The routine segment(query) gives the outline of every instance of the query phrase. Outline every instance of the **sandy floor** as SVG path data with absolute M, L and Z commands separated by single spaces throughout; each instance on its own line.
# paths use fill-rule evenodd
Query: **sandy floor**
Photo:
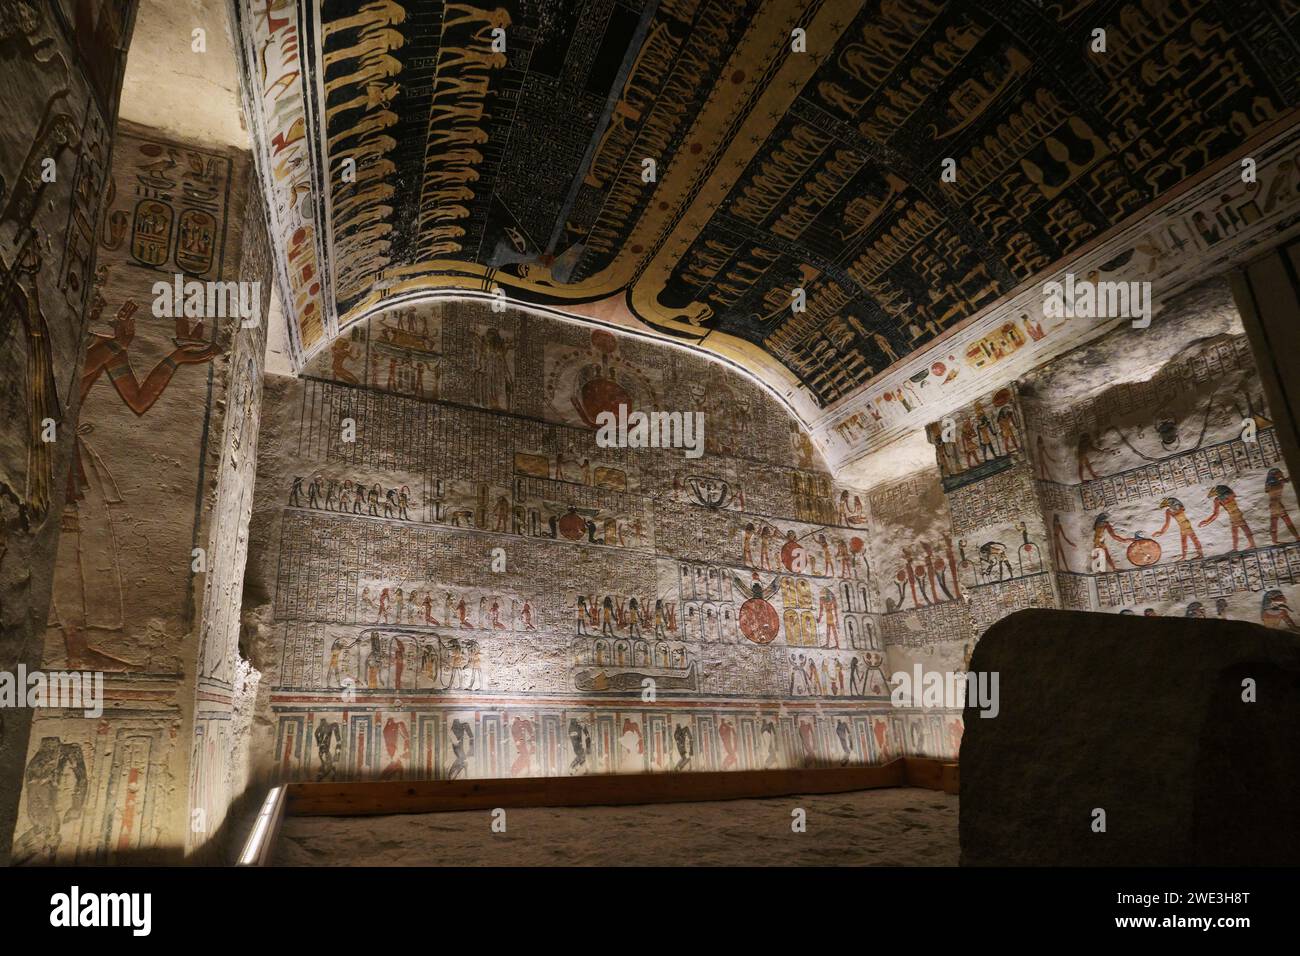
M 507 809 L 506 833 L 491 833 L 491 815 L 486 811 L 367 817 L 291 817 L 284 821 L 274 859 L 275 865 L 378 866 L 682 865 L 957 865 L 958 797 L 928 790 L 900 788 L 836 794 L 715 802 L 609 807 Z M 792 809 L 806 810 L 807 832 L 792 833 Z

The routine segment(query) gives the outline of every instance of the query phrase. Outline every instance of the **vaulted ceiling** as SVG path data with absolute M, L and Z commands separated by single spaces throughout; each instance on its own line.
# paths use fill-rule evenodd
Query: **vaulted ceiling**
M 1286 0 L 512 0 L 481 5 L 437 0 L 231 0 L 242 48 L 255 147 L 272 202 L 282 291 L 298 363 L 325 347 L 340 329 L 383 307 L 435 292 L 490 293 L 654 332 L 737 361 L 808 409 L 831 409 L 895 363 L 940 338 L 1045 269 L 1098 242 L 1115 224 L 1158 203 L 1188 179 L 1228 160 L 1300 102 L 1300 3 Z

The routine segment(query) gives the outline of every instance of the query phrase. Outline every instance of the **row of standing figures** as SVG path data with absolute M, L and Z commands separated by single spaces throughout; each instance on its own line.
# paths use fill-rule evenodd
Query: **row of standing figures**
M 828 760 L 846 766 L 855 759 L 864 763 L 889 757 L 888 724 L 873 719 L 871 729 L 876 753 L 862 753 L 865 742 L 859 741 L 847 719 L 835 718 L 832 738 L 834 753 L 819 745 L 813 721 L 800 718 L 795 729 L 795 753 L 789 756 L 807 768 Z M 695 732 L 688 723 L 677 723 L 669 734 L 671 752 L 650 743 L 640 721 L 625 717 L 617 745 L 628 758 L 649 760 L 653 768 L 678 772 L 693 769 L 699 750 Z M 513 778 L 538 773 L 540 752 L 537 722 L 522 715 L 510 720 L 509 732 L 515 755 L 509 774 Z M 405 722 L 390 716 L 378 731 L 386 763 L 379 775 L 382 780 L 404 775 L 410 756 L 410 733 Z M 316 782 L 337 779 L 343 751 L 343 731 L 341 722 L 322 716 L 313 732 L 319 763 Z M 573 716 L 564 728 L 569 748 L 567 771 L 571 776 L 599 771 L 589 725 Z M 457 717 L 447 726 L 452 757 L 445 771 L 448 781 L 464 777 L 477 750 L 473 723 Z M 717 728 L 719 770 L 739 770 L 744 762 L 740 733 L 734 722 L 722 720 Z M 752 761 L 757 768 L 772 769 L 781 765 L 778 729 L 774 720 L 764 719 L 760 726 Z M 960 735 L 960 726 L 955 724 L 956 740 Z M 922 741 L 914 729 L 915 743 Z
M 387 488 L 378 483 L 368 485 L 360 480 L 337 480 L 316 475 L 304 486 L 305 476 L 295 476 L 292 482 L 287 505 L 297 508 L 305 507 L 338 513 L 409 520 L 410 493 L 409 487 Z
M 913 607 L 920 607 L 963 598 L 962 588 L 1004 581 L 1039 573 L 1044 569 L 1040 546 L 1030 539 L 1026 523 L 1020 522 L 1015 525 L 1023 540 L 1011 548 L 1001 541 L 991 540 L 979 545 L 972 560 L 965 538 L 954 542 L 948 534 L 943 535 L 943 554 L 925 542 L 920 542 L 919 549 L 909 546 L 902 548 L 903 563 L 893 578 L 897 594 L 886 598 L 886 611 L 903 610 L 909 596 Z
M 457 690 L 470 691 L 482 690 L 484 685 L 482 651 L 478 641 L 413 635 L 387 635 L 366 631 L 354 638 L 339 637 L 332 642 L 325 680 L 326 686 L 340 688 Z

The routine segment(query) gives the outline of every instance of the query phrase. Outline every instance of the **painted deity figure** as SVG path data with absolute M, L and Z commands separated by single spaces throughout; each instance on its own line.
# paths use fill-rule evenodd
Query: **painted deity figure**
M 1116 566 L 1107 546 L 1106 539 L 1108 537 L 1119 543 L 1130 543 L 1133 539 L 1119 535 L 1115 530 L 1110 522 L 1110 515 L 1104 512 L 1097 516 L 1094 522 L 1093 549 L 1092 553 L 1095 560 L 1099 552 L 1104 556 L 1104 564 L 1105 570 L 1112 571 L 1116 570 Z
M 453 720 L 450 730 L 453 739 L 452 748 L 455 759 L 448 769 L 448 780 L 455 779 L 466 771 L 469 759 L 474 755 L 474 736 L 472 727 L 467 721 L 463 721 L 458 718 Z
M 837 603 L 834 593 L 828 588 L 823 588 L 819 606 L 817 621 L 820 625 L 825 619 L 825 642 L 822 646 L 839 649 L 839 630 L 838 625 L 839 615 Z
M 1009 405 L 1005 405 L 997 413 L 996 420 L 1003 448 L 1008 455 L 1013 451 L 1019 451 L 1021 446 L 1017 430 L 1018 425 L 1013 408 Z
M 980 464 L 981 460 L 977 446 L 978 440 L 975 424 L 968 418 L 964 418 L 961 423 L 959 430 L 959 442 L 965 462 L 965 468 L 973 468 Z
M 1155 536 L 1162 536 L 1170 527 L 1171 523 L 1176 523 L 1179 528 L 1181 551 L 1179 560 L 1186 560 L 1189 542 L 1194 548 L 1198 559 L 1203 557 L 1202 547 L 1190 520 L 1186 515 L 1185 508 L 1180 499 L 1171 496 L 1163 499 L 1159 502 L 1159 507 L 1165 508 L 1165 521 L 1161 528 L 1155 532 Z
M 24 809 L 32 826 L 14 841 L 14 862 L 54 859 L 60 846 L 62 825 L 81 816 L 89 788 L 82 748 L 79 744 L 62 742 L 58 736 L 45 736 L 27 766 L 24 775 L 25 792 Z M 68 787 L 68 774 L 72 778 Z
M 1234 491 L 1228 486 L 1220 484 L 1212 487 L 1206 495 L 1214 501 L 1212 513 L 1198 524 L 1203 528 L 1216 521 L 1222 511 L 1228 516 L 1232 537 L 1232 547 L 1234 551 L 1240 550 L 1239 541 L 1239 534 L 1243 534 L 1250 548 L 1256 547 L 1253 535 L 1243 515 Z
M 511 724 L 511 736 L 516 752 L 516 757 L 510 768 L 511 777 L 527 776 L 531 771 L 533 759 L 536 749 L 536 730 L 533 721 L 515 716 Z
M 1079 481 L 1083 482 L 1089 479 L 1094 479 L 1098 477 L 1092 464 L 1092 456 L 1097 455 L 1113 456 L 1118 453 L 1113 449 L 1107 449 L 1097 444 L 1090 433 L 1085 432 L 1080 434 L 1076 447 L 1076 453 Z
M 1272 543 L 1276 544 L 1280 543 L 1278 539 L 1279 523 L 1284 523 L 1296 541 L 1300 539 L 1285 503 L 1284 496 L 1288 479 L 1279 468 L 1273 468 L 1268 471 L 1265 480 L 1265 490 L 1269 500 L 1270 532 Z
M 679 758 L 678 762 L 674 767 L 674 771 L 682 771 L 689 766 L 694 756 L 693 738 L 690 728 L 684 724 L 678 724 L 674 731 L 674 739 Z
M 143 381 L 138 380 L 131 364 L 130 348 L 134 341 L 136 302 L 127 299 L 112 321 L 109 333 L 95 332 L 87 351 L 78 391 L 84 418 L 79 425 L 68 476 L 59 559 L 54 580 L 54 613 L 63 631 L 70 667 L 122 671 L 134 665 L 90 646 L 87 637 L 88 630 L 120 630 L 125 626 L 121 571 L 116 547 L 117 535 L 110 506 L 124 501 L 102 455 L 89 443 L 95 427 L 84 411 L 95 406 L 87 401 L 95 384 L 105 376 L 122 402 L 137 416 L 143 416 L 156 404 L 181 366 L 208 363 L 221 352 L 219 345 L 205 340 L 202 320 L 191 326 L 186 318 L 175 319 L 175 348 L 155 365 Z M 104 304 L 97 294 L 92 305 L 92 322 Z
M 656 599 L 655 603 L 653 620 L 654 632 L 654 636 L 659 639 L 667 639 L 666 628 L 667 619 L 662 599 Z
M 1298 629 L 1291 616 L 1290 608 L 1282 591 L 1270 588 L 1262 597 L 1260 619 L 1262 624 L 1272 628 L 1294 630 Z
M 1059 514 L 1053 513 L 1053 557 L 1058 563 L 1058 567 L 1066 571 L 1071 570 L 1067 553 L 1062 545 L 1062 540 L 1072 548 L 1075 546 L 1075 542 L 1069 538 L 1062 525 Z
M 847 766 L 851 757 L 853 749 L 852 737 L 850 729 L 847 723 L 843 720 L 838 720 L 836 728 L 836 736 L 840 745 L 842 753 L 842 758 L 840 762 L 840 767 Z
M 383 658 L 378 635 L 371 638 L 371 648 L 366 658 L 364 665 L 367 687 L 376 688 L 380 686 L 381 677 L 383 666 Z
M 985 412 L 981 402 L 976 402 L 974 408 L 976 431 L 980 455 L 984 461 L 989 461 L 998 456 L 995 437 L 994 428 Z
M 586 767 L 591 745 L 590 732 L 588 728 L 575 718 L 571 718 L 568 727 L 568 734 L 574 755 L 569 767 L 570 774 L 576 773 L 581 769 Z M 584 768 L 583 772 L 588 772 Z
M 616 636 L 615 631 L 615 618 L 612 598 L 607 595 L 603 600 L 600 611 L 600 627 L 602 636 L 612 637 Z
M 316 778 L 316 782 L 321 782 L 327 779 L 337 779 L 337 760 L 341 750 L 342 740 L 339 722 L 329 721 L 322 715 L 314 732 L 320 766 Z
M 405 723 L 390 716 L 386 721 L 382 731 L 383 744 L 388 758 L 388 763 L 380 774 L 381 781 L 401 776 L 404 768 L 404 762 L 409 755 L 409 731 Z

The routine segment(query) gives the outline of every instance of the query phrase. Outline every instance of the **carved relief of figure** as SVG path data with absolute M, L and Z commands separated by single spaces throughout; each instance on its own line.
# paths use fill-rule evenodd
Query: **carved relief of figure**
M 383 666 L 383 656 L 381 652 L 379 637 L 374 635 L 371 640 L 371 648 L 365 660 L 364 666 L 365 674 L 365 686 L 373 689 L 381 686 L 381 678 Z
M 803 753 L 803 767 L 813 767 L 816 761 L 816 753 L 814 733 L 814 727 L 811 721 L 804 719 L 800 719 L 798 725 L 799 738 Z
M 391 654 L 393 666 L 393 670 L 392 687 L 399 689 L 402 687 L 402 680 L 405 664 L 405 646 L 402 641 L 394 639 L 391 643 Z
M 100 376 L 105 373 L 121 399 L 138 417 L 148 411 L 162 394 L 181 365 L 209 363 L 220 353 L 220 346 L 204 339 L 204 326 L 201 320 L 191 326 L 186 318 L 175 318 L 176 337 L 172 340 L 176 347 L 153 368 L 143 382 L 138 381 L 132 368 L 128 349 L 133 341 L 135 328 L 133 316 L 138 307 L 134 301 L 127 300 L 116 314 L 111 334 L 94 333 L 96 339 L 88 349 L 81 384 L 81 393 L 83 401 Z
M 751 568 L 755 566 L 752 550 L 753 540 L 755 536 L 755 528 L 752 522 L 746 524 L 743 532 L 742 555 L 742 560 L 744 565 Z
M 815 660 L 809 658 L 807 662 L 807 676 L 810 696 L 822 696 L 824 687 L 822 679 Z
M 586 599 L 583 595 L 577 595 L 576 620 L 576 633 L 581 636 L 588 636 L 586 629 L 588 615 L 588 611 Z
M 94 427 L 85 420 L 80 426 L 70 465 L 59 557 L 54 579 L 53 615 L 63 632 L 70 667 L 122 671 L 137 665 L 90 646 L 86 636 L 90 628 L 120 631 L 125 625 L 117 540 L 110 505 L 122 503 L 116 482 L 100 454 L 88 441 Z M 83 415 L 95 385 L 105 374 L 122 402 L 139 417 L 156 405 L 181 365 L 206 364 L 221 353 L 218 345 L 205 340 L 202 320 L 191 326 L 186 318 L 175 319 L 174 349 L 156 364 L 143 381 L 138 380 L 131 364 L 130 348 L 134 340 L 136 303 L 128 299 L 114 316 L 111 333 L 93 333 L 79 385 Z M 102 307 L 102 299 L 96 298 L 91 317 Z
M 859 527 L 865 524 L 866 516 L 859 497 L 854 495 L 852 508 L 849 503 L 849 492 L 846 488 L 841 493 L 837 506 L 838 517 L 841 524 L 850 527 Z
M 482 659 L 480 645 L 475 641 L 470 641 L 466 643 L 467 659 L 466 665 L 468 672 L 466 683 L 466 690 L 482 690 Z
M 607 595 L 603 600 L 600 611 L 600 628 L 602 636 L 606 636 L 611 637 L 615 636 L 614 625 L 615 619 L 612 598 Z
M 25 247 L 11 269 L 0 272 L 0 348 L 9 348 L 9 340 L 16 330 L 26 349 L 27 468 L 25 476 L 13 476 L 10 481 L 33 523 L 39 523 L 47 513 L 53 501 L 53 465 L 54 443 L 43 440 L 47 420 L 60 423 L 62 416 L 53 370 L 53 354 L 48 325 L 39 302 L 37 279 L 42 262 L 33 244 Z M 29 277 L 30 293 L 23 285 L 23 277 Z
M 1283 593 L 1279 590 L 1272 589 L 1265 592 L 1261 601 L 1260 619 L 1262 624 L 1269 627 L 1280 629 L 1297 630 L 1296 624 L 1291 616 L 1289 606 Z
M 344 651 L 350 646 L 344 638 L 338 637 L 332 643 L 325 681 L 326 686 L 335 687 L 341 676 L 341 658 Z
M 959 443 L 965 462 L 965 468 L 972 468 L 980 464 L 981 460 L 977 445 L 977 435 L 975 425 L 970 418 L 964 418 L 959 427 Z
M 882 718 L 877 718 L 872 720 L 872 728 L 878 752 L 882 760 L 888 759 L 889 754 L 888 739 L 888 723 Z

